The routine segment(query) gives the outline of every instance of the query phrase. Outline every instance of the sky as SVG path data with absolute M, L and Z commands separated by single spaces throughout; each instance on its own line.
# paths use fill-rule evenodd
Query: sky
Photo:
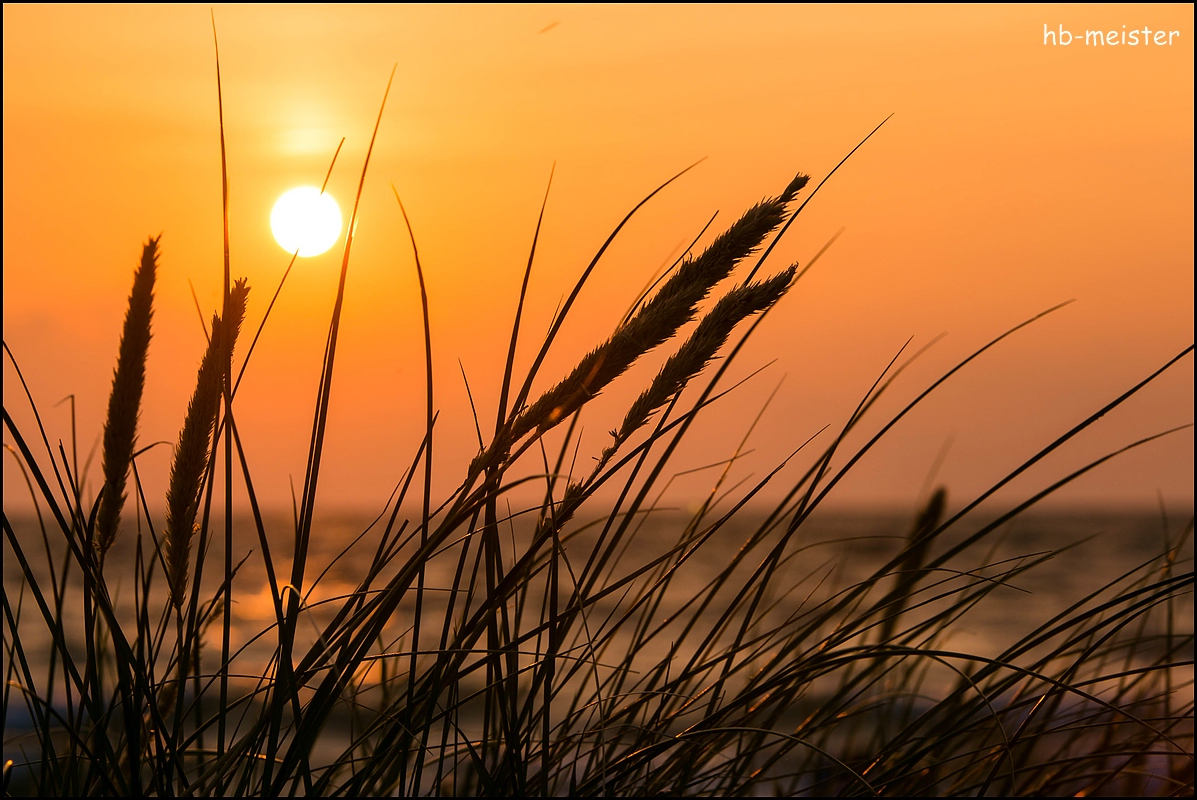
M 1193 6 L 215 6 L 65 6 L 4 4 L 4 338 L 29 386 L 51 443 L 71 443 L 71 395 L 79 462 L 84 464 L 100 435 L 133 271 L 147 236 L 163 235 L 140 437 L 139 473 L 150 497 L 160 497 L 205 341 L 200 319 L 217 310 L 223 289 L 220 136 L 212 17 L 217 27 L 227 152 L 232 273 L 252 286 L 245 332 L 255 333 L 290 259 L 270 237 L 271 204 L 294 185 L 321 184 L 342 136 L 345 140 L 327 186 L 348 217 L 388 78 L 395 69 L 362 193 L 335 372 L 320 502 L 331 509 L 381 509 L 423 437 L 425 393 L 419 286 L 396 192 L 408 210 L 427 284 L 438 416 L 434 496 L 452 491 L 478 447 L 470 396 L 489 440 L 520 282 L 551 175 L 515 369 L 523 375 L 559 304 L 620 219 L 667 178 L 695 165 L 640 210 L 599 262 L 535 383 L 545 390 L 612 331 L 642 289 L 717 217 L 696 248 L 801 171 L 821 181 L 878 123 L 887 122 L 820 190 L 770 256 L 765 272 L 808 261 L 843 228 L 844 232 L 762 323 L 730 368 L 726 385 L 746 381 L 704 413 L 676 457 L 676 472 L 737 458 L 728 481 L 759 479 L 812 437 L 763 496 L 779 496 L 831 439 L 890 362 L 919 352 L 844 446 L 850 454 L 937 378 L 994 337 L 1057 303 L 1075 301 L 1002 342 L 937 389 L 854 465 L 828 502 L 841 508 L 912 507 L 932 484 L 946 484 L 953 503 L 967 502 L 1193 343 Z M 298 261 L 281 290 L 237 396 L 238 421 L 258 493 L 271 508 L 288 508 L 302 478 L 342 250 Z M 1014 503 L 1092 460 L 1193 419 L 1193 355 L 1005 488 L 994 502 Z M 1193 435 L 1190 427 L 1124 453 L 1055 495 L 1058 506 L 1192 509 Z M 579 465 L 598 455 L 626 407 L 670 351 L 668 344 L 609 387 L 583 414 Z M 27 437 L 37 430 L 20 382 L 6 359 L 3 404 Z M 718 468 L 679 475 L 671 488 L 684 503 L 710 493 Z M 5 455 L 4 508 L 28 504 L 28 491 L 11 455 Z M 1086 31 L 1117 35 L 1100 47 Z M 98 490 L 98 454 L 87 485 Z

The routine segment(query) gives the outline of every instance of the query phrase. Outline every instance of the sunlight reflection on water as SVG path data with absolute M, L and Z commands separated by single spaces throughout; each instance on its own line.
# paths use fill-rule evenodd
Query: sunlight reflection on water
M 952 580 L 992 578 L 1037 559 L 1042 562 L 1004 582 L 936 641 L 939 647 L 991 657 L 1072 603 L 1152 559 L 1164 549 L 1164 525 L 1158 514 L 1040 514 L 1017 518 L 928 577 L 922 585 L 952 586 Z M 829 514 L 812 517 L 790 548 L 764 608 L 770 621 L 781 622 L 865 579 L 901 549 L 909 519 L 899 514 Z M 377 546 L 377 531 L 371 531 L 337 561 L 333 559 L 368 526 L 369 520 L 344 517 L 316 523 L 305 578 L 306 617 L 300 631 L 301 644 L 310 645 L 366 572 Z M 262 676 L 268 669 L 273 651 L 274 602 L 264 576 L 256 533 L 244 520 L 235 533 L 235 561 L 249 555 L 235 580 L 231 648 L 245 648 L 235 661 L 238 674 Z M 658 610 L 662 618 L 680 608 L 725 567 L 761 519 L 744 514 L 718 531 L 679 569 Z M 612 574 L 619 577 L 674 545 L 688 517 L 663 512 L 646 518 L 635 530 L 634 542 Z M 438 638 L 456 565 L 455 553 L 434 557 L 427 569 L 427 642 Z M 132 616 L 134 595 L 131 584 L 135 536 L 123 535 L 109 556 L 107 572 L 119 614 Z M 288 519 L 267 520 L 279 583 L 290 574 Z M 48 652 L 50 640 L 28 603 L 20 633 L 27 652 L 33 659 Z M 33 520 L 13 520 L 14 528 L 34 568 L 44 574 L 45 554 Z M 566 553 L 576 570 L 584 561 L 598 529 L 575 523 L 568 531 L 582 530 L 565 544 Z M 212 548 L 202 577 L 208 595 L 217 589 L 223 557 L 219 541 Z M 5 558 L 5 590 L 13 601 L 23 592 L 19 562 L 14 558 Z M 414 597 L 408 597 L 395 615 L 394 646 L 402 650 L 404 620 L 414 610 Z M 506 560 L 527 536 L 527 523 L 505 532 L 503 547 Z M 219 624 L 209 628 L 205 653 L 219 652 Z M 759 565 L 764 551 L 745 560 L 744 574 Z M 620 600 L 600 603 L 594 613 L 615 611 Z M 949 531 L 938 544 L 941 548 L 963 536 Z M 62 543 L 51 541 L 51 549 L 60 557 Z M 980 523 L 961 526 L 962 532 L 974 532 Z

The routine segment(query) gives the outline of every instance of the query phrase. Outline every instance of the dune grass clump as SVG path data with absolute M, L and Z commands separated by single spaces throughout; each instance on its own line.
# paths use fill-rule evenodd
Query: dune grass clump
M 800 174 L 778 196 L 755 205 L 696 257 L 686 258 L 566 375 L 534 396 L 538 373 L 564 319 L 611 240 L 586 267 L 523 377 L 514 371 L 534 243 L 517 306 L 493 430 L 448 497 L 431 496 L 435 412 L 426 296 L 427 420 L 424 440 L 375 522 L 332 551 L 317 512 L 321 460 L 352 235 L 346 244 L 310 436 L 308 466 L 293 520 L 282 524 L 262 511 L 235 420 L 236 387 L 253 347 L 234 371 L 234 349 L 249 289 L 229 278 L 226 238 L 225 291 L 174 451 L 163 520 L 142 489 L 134 451 L 158 240 L 150 239 L 134 282 L 105 432 L 103 491 L 86 503 L 81 480 L 39 423 L 32 439 L 3 409 L 13 457 L 29 485 L 38 520 L 25 526 L 4 510 L 5 792 L 47 795 L 781 795 L 1191 794 L 1193 790 L 1192 519 L 1178 530 L 1167 526 L 1156 551 L 990 653 L 957 647 L 958 628 L 1059 553 L 998 554 L 997 537 L 1037 503 L 1118 453 L 1099 458 L 994 515 L 977 511 L 988 498 L 1192 352 L 1191 346 L 1033 454 L 995 486 L 950 512 L 945 487 L 935 489 L 895 544 L 861 560 L 842 541 L 818 539 L 816 511 L 856 462 L 929 394 L 1024 324 L 1007 331 L 957 365 L 889 420 L 872 421 L 876 400 L 895 385 L 888 369 L 829 444 L 803 448 L 755 484 L 730 490 L 717 476 L 706 501 L 686 514 L 657 507 L 678 444 L 701 428 L 704 409 L 729 389 L 723 378 L 747 338 L 811 265 L 766 269 L 772 246 L 800 212 L 791 208 L 809 180 Z M 578 422 L 590 402 L 647 354 L 671 350 L 580 475 Z M 250 501 L 236 531 L 229 500 L 236 479 Z M 129 468 L 135 478 L 136 527 L 121 512 Z M 241 618 L 238 605 L 265 596 L 268 620 Z M 784 484 L 783 500 L 767 505 L 757 499 L 768 484 Z M 218 456 L 225 456 L 224 514 L 214 478 Z M 847 435 L 871 425 L 875 434 L 849 452 Z M 116 548 L 124 554 L 122 575 L 102 565 Z M 520 506 L 516 489 L 531 485 L 542 499 Z M 737 273 L 744 273 L 703 312 L 700 305 Z

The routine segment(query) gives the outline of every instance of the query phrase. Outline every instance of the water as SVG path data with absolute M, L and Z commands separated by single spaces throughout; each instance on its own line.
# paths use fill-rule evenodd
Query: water
M 948 570 L 978 569 L 977 575 L 993 576 L 1036 559 L 1043 562 L 994 589 L 993 595 L 953 627 L 953 646 L 988 657 L 1074 602 L 1163 552 L 1166 535 L 1177 538 L 1176 523 L 1168 533 L 1158 514 L 1037 514 L 1014 519 L 946 566 Z M 800 603 L 811 605 L 865 579 L 901 549 L 910 523 L 905 514 L 833 514 L 814 516 L 787 550 L 784 584 L 791 597 L 777 600 L 787 613 Z M 317 521 L 313 529 L 306 580 L 308 603 L 318 610 L 312 621 L 331 618 L 334 599 L 350 593 L 373 559 L 380 531 L 377 527 L 344 552 L 369 527 L 369 519 L 344 516 Z M 275 621 L 273 603 L 262 565 L 261 546 L 251 525 L 243 519 L 235 531 L 234 560 L 246 559 L 236 578 L 232 638 L 233 649 L 248 647 L 240 659 L 247 674 L 261 675 L 274 649 L 269 636 L 253 644 L 252 639 Z M 682 564 L 660 608 L 663 616 L 692 598 L 687 592 L 707 584 L 729 562 L 762 520 L 761 516 L 742 515 L 713 534 Z M 628 548 L 612 576 L 626 575 L 675 544 L 689 517 L 666 512 L 635 521 Z M 106 573 L 119 615 L 131 619 L 135 600 L 133 573 L 136 537 L 123 534 L 107 558 Z M 48 585 L 47 558 L 34 519 L 10 520 L 41 585 Z M 266 521 L 280 584 L 290 578 L 291 522 L 283 517 Z M 36 658 L 48 652 L 50 638 L 27 601 L 20 633 L 28 655 Z M 426 583 L 431 595 L 443 597 L 457 567 L 455 554 L 448 553 L 431 560 Z M 581 531 L 563 547 L 571 565 L 580 570 L 598 529 L 579 522 L 567 528 L 567 533 Z M 214 594 L 223 572 L 223 547 L 216 541 L 205 564 L 201 598 Z M 19 561 L 7 552 L 4 562 L 5 590 L 14 606 L 21 593 L 22 576 Z M 505 531 L 502 546 L 508 563 L 527 533 L 528 523 L 518 521 Z M 64 549 L 60 533 L 49 547 L 60 570 Z M 742 573 L 757 566 L 768 551 L 763 547 L 746 560 Z M 164 598 L 165 583 L 159 570 L 156 592 Z M 965 534 L 980 528 L 981 521 L 961 527 Z M 964 534 L 944 536 L 939 553 L 947 542 Z M 950 577 L 947 571 L 936 573 L 938 580 Z M 445 604 L 433 598 L 433 610 Z M 411 600 L 401 610 L 414 611 Z
M 1029 514 L 1007 523 L 925 577 L 902 622 L 907 626 L 942 614 L 962 591 L 972 591 L 979 600 L 932 637 L 914 637 L 906 643 L 992 659 L 1088 594 L 1160 579 L 1167 565 L 1159 556 L 1180 538 L 1181 527 L 1150 513 Z M 778 527 L 729 570 L 765 521 L 762 514 L 741 513 L 694 546 L 705 527 L 687 531 L 688 515 L 664 511 L 633 520 L 598 586 L 626 585 L 588 607 L 585 629 L 577 624 L 563 649 L 595 660 L 595 673 L 620 668 L 634 676 L 648 674 L 682 638 L 673 659 L 679 668 L 693 656 L 700 641 L 722 612 L 762 586 L 758 570 L 782 534 Z M 893 575 L 874 580 L 873 575 L 903 549 L 911 521 L 908 514 L 825 514 L 813 516 L 779 552 L 747 632 L 794 631 L 816 619 L 809 638 L 812 647 L 846 620 L 857 619 L 895 584 Z M 318 642 L 318 636 L 370 568 L 382 533 L 365 518 L 340 516 L 315 523 L 303 586 L 307 610 L 301 615 L 295 651 L 297 658 Z M 262 546 L 252 525 L 242 519 L 234 530 L 233 561 L 241 564 L 235 580 L 230 633 L 230 684 L 233 697 L 251 694 L 272 671 L 276 645 L 274 601 L 263 570 Z M 5 596 L 19 618 L 18 633 L 32 676 L 45 675 L 52 641 L 10 545 L 5 542 Z M 455 536 L 427 565 L 420 650 L 434 649 L 441 636 L 464 540 Z M 123 534 L 107 557 L 105 571 L 118 618 L 131 627 L 137 605 L 135 536 Z M 575 521 L 563 531 L 559 598 L 563 606 L 602 532 L 601 521 Z M 59 577 L 65 546 L 60 536 L 44 545 L 34 519 L 8 520 L 43 592 L 51 585 L 47 551 Z M 410 652 L 416 593 L 409 591 L 381 633 L 379 650 L 399 654 Z M 531 631 L 542 618 L 543 570 L 528 582 L 529 592 L 507 604 L 512 628 Z M 267 519 L 268 541 L 280 585 L 290 579 L 292 540 L 289 519 Z M 1167 615 L 1156 614 L 1133 632 L 1144 651 L 1127 653 L 1127 666 L 1146 665 L 1158 656 L 1157 638 L 1166 633 Z M 656 585 L 664 585 L 645 620 L 662 627 L 658 637 L 633 639 L 633 624 L 610 633 L 612 622 L 646 607 L 636 603 Z M 500 525 L 504 572 L 528 548 L 533 520 L 523 518 Z M 64 607 L 69 648 L 82 654 L 85 632 L 70 623 L 82 609 L 77 569 L 70 571 Z M 167 653 L 174 635 L 160 567 L 154 570 L 150 620 L 168 620 L 162 629 Z M 215 543 L 208 554 L 201 582 L 201 600 L 215 596 L 223 571 L 222 543 Z M 958 678 L 951 667 L 930 663 L 920 689 L 930 697 L 946 691 Z M 31 731 L 24 704 L 14 698 L 6 719 L 6 749 Z M 931 559 L 981 528 L 986 520 L 966 520 L 933 543 Z M 348 740 L 350 721 L 334 717 L 321 751 L 331 760 Z M 1173 634 L 1192 634 L 1192 595 L 1186 592 L 1172 610 Z M 206 631 L 203 659 L 207 670 L 220 655 L 222 623 L 218 618 Z M 724 572 L 727 585 L 696 619 L 693 600 Z M 476 566 L 477 534 L 469 542 L 462 588 L 476 568 L 477 594 L 485 594 L 483 571 Z M 359 689 L 366 693 L 379 688 L 382 661 L 359 670 Z M 872 582 L 872 591 L 863 600 L 827 615 L 853 586 Z M 1175 556 L 1175 570 L 1191 569 L 1192 546 L 1190 538 Z M 521 646 L 520 666 L 534 666 L 535 638 Z M 466 693 L 486 685 L 480 669 L 462 683 Z M 609 645 L 602 653 L 582 653 L 586 642 L 597 637 Z M 675 548 L 679 554 L 642 573 L 637 570 Z M 734 624 L 714 638 L 725 645 L 741 627 Z M 458 723 L 467 730 L 479 722 L 468 708 Z M 1192 680 L 1180 688 L 1178 702 L 1192 702 Z M 804 711 L 797 705 L 783 724 L 797 725 Z M 879 616 L 872 630 L 846 643 L 870 644 Z M 408 665 L 405 657 L 388 660 L 392 674 Z M 810 704 L 831 687 L 813 686 Z M 786 640 L 800 659 L 805 643 Z M 767 636 L 759 658 L 771 658 Z M 143 553 L 152 553 L 147 534 Z

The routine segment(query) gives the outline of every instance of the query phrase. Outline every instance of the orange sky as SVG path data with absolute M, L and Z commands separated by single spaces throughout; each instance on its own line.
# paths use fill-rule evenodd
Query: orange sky
M 971 349 L 1060 300 L 1078 301 L 1019 335 L 959 375 L 853 470 L 837 501 L 912 505 L 944 447 L 939 476 L 957 502 L 970 498 L 1193 341 L 1193 6 L 1082 7 L 529 6 L 507 7 L 217 7 L 229 169 L 233 273 L 252 284 L 247 330 L 255 330 L 288 259 L 269 236 L 269 207 L 291 185 L 320 182 L 341 136 L 347 140 L 329 186 L 347 214 L 388 73 L 398 65 L 367 181 L 349 276 L 321 498 L 326 507 L 379 508 L 416 449 L 424 417 L 422 341 L 413 263 L 390 183 L 404 196 L 427 274 L 436 361 L 438 492 L 453 487 L 476 447 L 459 359 L 489 430 L 519 282 L 549 171 L 556 164 L 524 330 L 529 344 L 544 331 L 558 302 L 620 217 L 664 179 L 699 159 L 707 159 L 646 207 L 602 262 L 538 384 L 544 389 L 611 330 L 645 282 L 718 211 L 717 229 L 801 170 L 820 178 L 880 120 L 895 115 L 812 202 L 774 255 L 773 268 L 808 259 L 843 225 L 847 232 L 767 319 L 733 373 L 769 367 L 710 413 L 678 463 L 679 468 L 729 457 L 773 388 L 782 386 L 754 432 L 739 476 L 762 473 L 823 426 L 839 426 L 900 346 L 948 335 L 897 381 L 870 430 Z M 4 5 L 4 338 L 19 360 L 53 439 L 70 437 L 65 395 L 76 394 L 81 460 L 100 432 L 132 272 L 146 235 L 164 233 L 140 443 L 176 440 L 204 344 L 188 281 L 208 316 L 221 292 L 220 164 L 212 35 L 207 7 L 65 7 Z M 297 263 L 238 394 L 239 418 L 258 489 L 272 506 L 289 506 L 288 476 L 301 483 L 320 362 L 341 257 L 337 251 Z M 1188 430 L 1129 454 L 1070 488 L 1062 502 L 1192 506 L 1193 437 Z M 1028 476 L 1008 500 L 1124 443 L 1193 420 L 1192 358 Z M 624 403 L 660 360 L 640 365 L 588 411 L 580 459 L 598 454 Z M 1171 46 L 1044 45 L 1045 25 L 1052 30 L 1178 30 Z M 152 497 L 163 492 L 170 448 L 155 448 L 138 461 Z M 4 364 L 4 404 L 24 426 L 30 419 L 10 365 Z M 26 493 L 9 457 L 4 466 L 6 508 Z M 678 484 L 696 496 L 710 486 L 707 473 Z

